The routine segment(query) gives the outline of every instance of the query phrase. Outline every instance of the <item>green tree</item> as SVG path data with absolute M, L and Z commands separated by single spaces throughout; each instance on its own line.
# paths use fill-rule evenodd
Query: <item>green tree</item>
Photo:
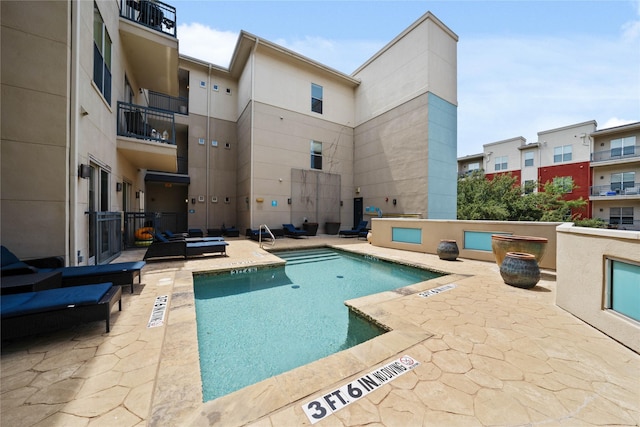
M 524 194 L 515 177 L 510 174 L 498 174 L 488 181 L 482 172 L 474 171 L 474 173 L 458 178 L 457 219 L 472 220 L 550 221 L 555 222 L 579 220 L 578 215 L 572 211 L 583 208 L 587 202 L 581 198 L 574 200 L 565 200 L 564 195 L 576 188 L 572 180 L 557 180 L 545 183 L 540 191 Z
M 496 175 L 492 180 L 487 180 L 483 173 L 479 171 L 474 172 L 458 179 L 457 214 L 458 219 L 475 220 L 509 220 L 512 215 L 512 208 L 521 195 L 520 187 L 516 184 L 517 179 L 509 174 Z

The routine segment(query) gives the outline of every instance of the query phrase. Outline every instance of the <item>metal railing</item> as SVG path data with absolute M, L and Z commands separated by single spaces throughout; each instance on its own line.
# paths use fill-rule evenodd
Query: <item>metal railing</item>
M 174 97 L 161 93 L 149 90 L 149 106 L 156 109 L 187 115 L 188 115 L 188 109 L 189 99 L 184 97 Z
M 600 151 L 595 152 L 591 153 L 591 161 L 594 162 L 624 159 L 640 157 L 640 144 L 635 146 L 628 146 L 617 148 L 612 148 L 608 150 Z
M 121 212 L 85 212 L 89 217 L 89 234 L 90 256 L 95 256 L 95 264 L 105 264 L 119 256 L 122 250 L 122 236 L 121 229 L 122 217 Z
M 264 229 L 269 235 L 271 240 L 270 244 L 271 248 L 275 246 L 276 240 L 274 236 L 269 228 L 266 224 L 262 224 L 261 226 L 260 224 L 258 231 L 259 247 L 263 249 L 262 234 L 262 230 Z
M 177 36 L 176 30 L 177 26 L 176 8 L 158 0 L 120 0 L 120 16 L 127 19 L 138 23 L 159 32 L 175 37 Z
M 125 248 L 138 247 L 144 243 L 137 242 L 135 235 L 136 231 L 141 228 L 149 227 L 153 228 L 153 232 L 162 232 L 169 230 L 175 233 L 187 230 L 187 214 L 174 212 L 124 212 L 124 244 Z
M 600 186 L 594 186 L 590 187 L 590 196 L 600 196 L 604 197 L 609 196 L 640 196 L 640 183 L 637 182 L 632 185 L 634 186 L 628 185 L 612 184 Z
M 175 118 L 174 113 L 123 102 L 118 102 L 117 131 L 118 135 L 123 136 L 155 141 L 168 144 L 175 145 Z

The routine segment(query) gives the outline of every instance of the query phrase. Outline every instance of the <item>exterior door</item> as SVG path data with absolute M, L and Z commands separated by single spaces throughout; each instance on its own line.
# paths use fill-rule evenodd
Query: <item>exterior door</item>
M 356 227 L 363 219 L 363 198 L 361 197 L 357 197 L 359 198 L 354 198 L 354 202 L 353 219 L 354 220 L 353 227 Z

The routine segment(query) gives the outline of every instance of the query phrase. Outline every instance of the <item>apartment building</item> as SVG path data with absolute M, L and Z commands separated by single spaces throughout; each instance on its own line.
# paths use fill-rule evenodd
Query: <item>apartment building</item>
M 522 136 L 485 144 L 482 153 L 472 156 L 458 158 L 458 175 L 468 174 L 479 166 L 489 180 L 497 174 L 510 174 L 517 178 L 517 183 L 523 187 L 523 192 L 537 192 L 547 181 L 565 184 L 568 190 L 564 197 L 568 200 L 582 198 L 588 201 L 591 180 L 589 170 L 590 146 L 588 135 L 595 130 L 597 125 L 594 120 L 538 132 L 538 141 L 529 144 Z M 571 213 L 589 217 L 590 209 L 589 206 Z M 571 183 L 576 186 L 570 191 Z
M 591 158 L 591 185 L 589 198 L 592 208 L 591 213 L 593 218 L 601 218 L 613 227 L 620 229 L 640 230 L 640 144 L 640 122 L 596 131 L 588 135 L 594 147 Z
M 264 224 L 277 229 L 284 223 L 318 222 L 322 231 L 325 222 L 340 222 L 343 227 L 380 215 L 411 215 L 426 218 L 455 218 L 456 204 L 457 36 L 429 12 L 421 17 L 349 76 L 255 35 L 241 32 L 228 68 L 179 54 L 177 8 L 167 3 L 146 0 L 86 1 L 1 1 L 2 28 L 2 219 L 2 243 L 24 258 L 54 255 L 64 256 L 68 265 L 103 263 L 113 259 L 133 237 L 136 229 L 149 224 L 175 230 L 198 228 L 203 230 L 234 226 L 242 230 Z
M 598 130 L 596 121 L 588 121 L 559 128 L 538 132 L 538 142 L 528 144 L 525 138 L 521 137 L 485 144 L 483 153 L 458 158 L 458 173 L 463 176 L 477 169 L 482 169 L 488 179 L 492 179 L 495 174 L 509 173 L 516 177 L 524 192 L 537 191 L 544 182 L 558 182 L 568 187 L 573 183 L 576 187 L 564 196 L 569 200 L 581 198 L 587 201 L 586 208 L 572 213 L 588 218 L 603 218 L 612 228 L 640 229 L 640 185 L 636 177 L 640 170 L 640 153 L 637 141 L 640 136 L 640 123 Z

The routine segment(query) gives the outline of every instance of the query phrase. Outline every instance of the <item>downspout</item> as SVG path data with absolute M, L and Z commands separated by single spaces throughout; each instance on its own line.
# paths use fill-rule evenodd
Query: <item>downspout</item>
M 79 83 L 78 72 L 80 68 L 80 27 L 79 22 L 81 2 L 74 1 L 69 3 L 71 6 L 69 11 L 71 23 L 70 43 L 69 80 L 69 104 L 68 108 L 69 120 L 68 136 L 66 143 L 66 147 L 68 162 L 68 167 L 67 171 L 68 183 L 66 198 L 68 202 L 67 210 L 65 215 L 67 224 L 65 232 L 66 236 L 65 253 L 65 265 L 78 265 L 77 253 L 79 257 L 77 241 L 76 220 L 78 213 L 78 195 L 79 179 L 77 171 L 79 165 L 77 144 L 79 132 Z
M 256 51 L 259 43 L 259 39 L 257 36 L 252 50 L 251 63 L 251 109 L 250 132 L 250 187 L 249 202 L 248 206 L 249 210 L 249 227 L 253 227 L 254 222 L 253 215 L 254 185 L 254 135 L 255 93 L 255 59 Z
M 206 185 L 205 212 L 206 216 L 205 221 L 206 228 L 209 229 L 210 228 L 209 219 L 209 210 L 210 188 L 210 130 L 211 96 L 211 63 L 208 67 L 207 100 L 207 129 L 206 133 L 207 137 L 206 142 Z

